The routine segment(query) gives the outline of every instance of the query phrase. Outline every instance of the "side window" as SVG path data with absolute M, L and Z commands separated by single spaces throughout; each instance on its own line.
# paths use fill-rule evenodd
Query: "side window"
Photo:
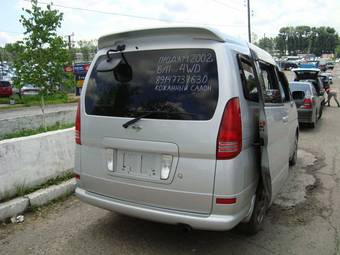
M 256 76 L 255 75 L 255 71 L 251 63 L 247 60 L 243 58 L 239 58 L 240 68 L 240 72 L 243 84 L 245 98 L 252 101 L 258 102 L 258 93 Z
M 290 102 L 291 100 L 290 92 L 289 88 L 289 84 L 287 79 L 284 73 L 276 69 L 276 71 L 278 75 L 279 86 L 282 97 L 282 101 L 285 102 Z
M 260 66 L 261 73 L 263 80 L 263 86 L 264 99 L 265 103 L 269 103 L 274 104 L 278 103 L 282 104 L 282 98 L 279 84 L 277 80 L 275 69 L 276 68 L 272 65 L 261 62 L 260 63 L 259 62 Z

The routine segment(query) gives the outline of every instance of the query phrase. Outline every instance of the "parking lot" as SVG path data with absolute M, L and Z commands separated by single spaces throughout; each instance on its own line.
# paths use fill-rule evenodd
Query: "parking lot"
M 73 196 L 26 214 L 24 224 L 3 224 L 0 228 L 0 254 L 326 254 L 340 254 L 340 239 L 339 235 L 340 225 L 340 153 L 339 149 L 340 109 L 332 102 L 332 107 L 327 107 L 316 128 L 301 127 L 297 165 L 290 169 L 289 179 L 272 206 L 267 215 L 263 230 L 255 236 L 249 237 L 241 233 L 237 228 L 228 232 L 184 231 L 178 227 L 139 220 L 103 210 L 83 203 Z M 333 88 L 340 89 L 340 71 L 339 64 L 333 72 L 334 81 Z M 286 74 L 291 79 L 291 73 Z

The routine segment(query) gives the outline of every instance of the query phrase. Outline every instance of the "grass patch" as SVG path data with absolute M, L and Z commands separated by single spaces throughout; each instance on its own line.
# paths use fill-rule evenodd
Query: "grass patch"
M 45 204 L 40 206 L 36 206 L 30 205 L 29 206 L 26 210 L 34 213 L 37 213 L 41 215 L 42 213 L 50 208 L 55 206 L 57 204 L 65 201 L 74 193 L 69 193 L 71 194 L 65 194 L 57 198 L 50 201 Z
M 1 200 L 0 198 L 0 203 L 2 203 L 10 200 L 14 198 L 23 196 L 31 193 L 37 191 L 37 190 L 46 188 L 52 185 L 57 185 L 61 183 L 74 177 L 74 173 L 69 171 L 68 171 L 63 174 L 47 180 L 47 181 L 39 185 L 32 187 L 27 187 L 24 183 L 15 186 L 15 193 L 11 195 L 5 195 Z
M 58 121 L 55 125 L 49 126 L 47 127 L 47 131 L 42 127 L 40 127 L 36 129 L 25 129 L 15 132 L 3 135 L 0 135 L 0 141 L 2 140 L 14 138 L 29 136 L 37 134 L 46 132 L 51 131 L 59 130 L 69 128 L 74 126 L 74 123 L 62 124 L 61 125 Z
M 41 105 L 41 99 L 39 95 L 34 95 L 24 96 L 20 97 L 17 93 L 11 97 L 15 100 L 15 105 L 8 105 L 9 103 L 9 98 L 0 98 L 0 104 L 6 104 L 6 106 L 0 107 L 0 111 L 2 109 L 10 109 L 22 107 L 39 106 Z M 44 97 L 45 105 L 61 104 L 70 103 L 77 103 L 79 100 L 79 96 L 75 96 L 74 94 L 58 93 L 57 94 L 51 95 L 45 95 Z

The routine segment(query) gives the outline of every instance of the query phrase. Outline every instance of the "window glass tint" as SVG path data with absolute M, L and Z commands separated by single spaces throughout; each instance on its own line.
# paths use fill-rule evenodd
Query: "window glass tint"
M 310 90 L 310 85 L 305 83 L 292 82 L 294 83 L 290 83 L 290 90 L 293 91 L 305 91 Z
M 240 60 L 241 66 L 241 74 L 243 82 L 245 98 L 250 100 L 253 101 L 258 101 L 258 97 L 257 82 L 255 76 L 255 72 L 251 64 L 247 61 L 241 58 Z
M 279 71 L 280 70 L 276 69 L 278 76 L 279 85 L 281 96 L 282 94 L 282 101 L 284 102 L 288 102 L 290 101 L 289 84 L 287 79 L 284 73 Z
M 6 81 L 0 81 L 0 87 L 10 87 L 10 82 Z
M 296 100 L 303 100 L 305 97 L 305 92 L 303 91 L 293 91 L 292 94 L 293 99 Z
M 170 119 L 207 120 L 212 118 L 217 104 L 218 96 L 218 77 L 216 59 L 214 51 L 210 49 L 170 49 L 166 50 L 138 51 L 133 52 L 117 53 L 111 54 L 112 58 L 117 58 L 116 63 L 120 63 L 113 70 L 106 72 L 97 72 L 96 68 L 101 61 L 106 61 L 106 56 L 100 56 L 90 76 L 85 95 L 85 106 L 87 114 L 104 116 L 127 117 L 135 117 L 147 112 L 153 111 L 162 112 L 148 116 L 147 118 Z M 125 79 L 126 74 L 125 70 L 129 65 L 129 79 Z
M 274 66 L 273 66 L 269 64 L 265 64 L 261 62 L 260 65 L 261 74 L 263 79 L 263 86 L 264 99 L 265 103 L 282 103 L 282 99 L 279 86 L 276 77 Z

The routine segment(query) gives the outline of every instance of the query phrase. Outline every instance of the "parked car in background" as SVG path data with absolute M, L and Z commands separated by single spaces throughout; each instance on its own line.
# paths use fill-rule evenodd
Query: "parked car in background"
M 101 37 L 98 42 L 98 50 L 85 82 L 76 116 L 76 146 L 75 169 L 77 182 L 76 195 L 82 200 L 93 205 L 132 216 L 165 223 L 184 225 L 207 230 L 228 230 L 243 222 L 250 233 L 255 233 L 260 229 L 266 211 L 287 179 L 290 164 L 296 163 L 298 138 L 299 133 L 296 108 L 291 97 L 287 80 L 269 53 L 251 44 L 215 31 L 203 28 L 174 27 L 131 31 Z
M 331 61 L 328 61 L 326 64 L 326 69 L 330 69 L 333 70 L 335 65 L 335 62 Z
M 302 62 L 299 64 L 299 68 L 318 68 L 318 62 L 316 61 L 310 61 L 308 62 Z
M 20 90 L 20 95 L 23 96 L 34 95 L 38 95 L 40 91 L 40 88 L 35 86 L 31 84 L 27 84 L 23 86 Z
M 320 74 L 319 75 L 320 79 L 321 78 L 323 85 L 323 86 L 326 92 L 327 87 L 328 89 L 331 83 L 330 76 L 326 74 L 329 74 L 327 73 L 322 73 Z
M 281 68 L 284 70 L 290 70 L 294 68 L 298 68 L 298 63 L 289 61 L 282 61 L 281 64 Z
M 333 84 L 333 77 L 331 73 L 327 72 L 324 72 L 320 74 L 320 76 L 324 76 L 328 77 L 329 83 L 329 84 Z
M 311 125 L 314 129 L 318 121 L 321 117 L 322 109 L 322 104 L 315 88 L 310 82 L 290 82 L 290 89 L 297 108 L 298 114 L 298 119 L 299 123 L 307 123 Z
M 0 96 L 3 97 L 10 97 L 13 93 L 12 87 L 10 82 L 6 80 L 0 80 Z
M 316 68 L 297 68 L 292 70 L 295 74 L 294 82 L 295 81 L 304 81 L 312 83 L 322 103 L 322 109 L 320 113 L 321 115 L 322 113 L 323 107 L 325 104 L 325 91 L 324 84 L 321 78 L 320 76 L 319 78 L 320 69 Z

